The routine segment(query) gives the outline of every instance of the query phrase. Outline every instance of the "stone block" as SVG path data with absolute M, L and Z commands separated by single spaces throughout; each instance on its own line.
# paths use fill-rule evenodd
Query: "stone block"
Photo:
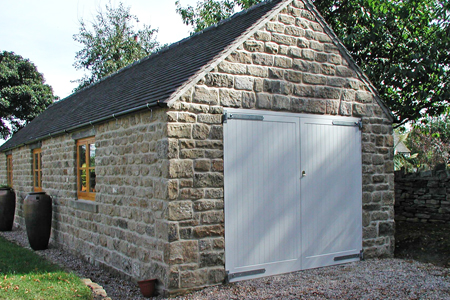
M 204 190 L 203 189 L 193 188 L 182 188 L 179 194 L 179 199 L 182 200 L 195 200 L 203 198 L 204 194 Z M 208 166 L 201 166 L 205 168 Z M 201 161 L 206 161 L 204 160 L 198 160 Z M 205 160 L 208 162 L 209 162 L 209 160 Z M 195 209 L 195 204 L 194 207 Z
M 292 82 L 299 83 L 303 80 L 302 79 L 303 73 L 301 72 L 289 70 L 285 72 L 285 79 Z
M 168 137 L 183 138 L 191 138 L 192 126 L 191 124 L 185 124 L 169 123 L 167 126 L 167 131 Z
M 319 62 L 320 63 L 324 63 L 328 61 L 328 55 L 325 53 L 316 52 L 315 55 L 315 61 Z
M 246 73 L 246 65 L 238 63 L 233 63 L 226 61 L 222 61 L 218 66 L 218 71 L 222 73 L 232 74 L 237 75 L 242 75 Z
M 224 236 L 224 229 L 223 225 L 206 225 L 204 226 L 198 226 L 194 228 L 193 233 L 194 237 L 199 238 Z
M 264 43 L 260 41 L 250 40 L 246 40 L 248 41 L 244 42 L 244 49 L 250 52 L 263 52 L 264 50 Z
M 194 187 L 223 187 L 223 174 L 219 173 L 198 173 L 194 175 Z
M 194 124 L 192 128 L 192 138 L 197 139 L 204 139 L 208 138 L 210 132 L 210 128 L 208 125 L 204 124 Z
M 299 98 L 292 97 L 291 100 L 291 109 L 293 112 L 297 112 L 300 113 L 305 111 L 305 107 L 306 107 L 307 100 Z
M 304 74 L 303 77 L 303 82 L 308 84 L 319 85 L 325 85 L 327 81 L 327 79 L 325 76 L 310 74 Z
M 259 66 L 248 66 L 247 71 L 248 71 L 247 74 L 252 76 L 259 77 L 264 77 L 262 78 L 268 77 L 268 68 Z
M 224 266 L 225 262 L 224 261 L 224 253 L 222 252 L 205 252 L 200 254 L 200 267 L 207 267 Z
M 255 93 L 249 92 L 243 92 L 242 95 L 242 107 L 245 108 L 255 108 L 256 101 L 256 97 Z
M 342 63 L 342 57 L 340 55 L 336 54 L 330 54 L 328 57 L 329 64 L 330 63 L 336 65 L 341 65 Z
M 279 51 L 279 45 L 275 43 L 273 43 L 267 42 L 265 45 L 265 52 L 271 54 L 277 54 Z
M 257 65 L 270 66 L 274 65 L 273 64 L 273 56 L 268 54 L 256 53 L 255 52 L 252 56 L 253 63 Z M 244 74 L 243 72 L 242 74 Z
M 326 112 L 326 106 L 327 102 L 324 100 L 309 99 L 306 101 L 306 105 L 304 108 L 307 113 L 321 114 L 325 114 Z
M 280 56 L 275 56 L 274 59 L 274 64 L 272 64 L 276 67 L 283 68 L 291 68 L 293 62 L 291 58 Z
M 245 90 L 252 91 L 254 86 L 254 78 L 245 76 L 240 76 L 235 78 L 235 88 L 239 90 Z
M 265 109 L 269 109 L 271 108 L 272 100 L 272 95 L 270 94 L 265 94 L 259 93 L 258 95 L 257 93 L 256 107 L 258 108 Z
M 225 74 L 210 73 L 205 76 L 205 83 L 207 86 L 216 87 L 220 87 L 233 88 L 234 84 L 234 80 L 233 76 L 232 76 Z
M 192 219 L 193 215 L 192 202 L 190 201 L 173 201 L 168 203 L 168 219 L 172 221 L 177 221 L 189 219 Z
M 362 103 L 371 103 L 373 101 L 373 97 L 372 93 L 367 92 L 363 91 L 360 91 L 356 92 L 356 101 Z
M 337 115 L 339 112 L 339 108 L 340 102 L 336 100 L 327 100 L 326 103 L 326 114 L 335 115 Z
M 194 175 L 193 168 L 193 162 L 190 160 L 175 160 L 173 159 L 169 161 L 169 177 L 172 178 L 190 178 Z
M 319 52 L 323 52 L 324 50 L 324 44 L 316 41 L 310 41 L 310 47 L 311 49 Z M 325 62 L 328 60 L 328 56 L 327 53 L 317 53 L 316 56 L 316 61 Z M 322 58 L 318 58 L 318 55 L 320 55 L 326 58 L 325 60 Z
M 303 48 L 307 49 L 310 48 L 310 41 L 304 38 L 299 38 L 297 41 L 297 45 L 299 48 Z
M 304 29 L 294 26 L 286 26 L 284 33 L 285 34 L 291 36 L 301 37 L 305 35 L 305 33 Z
M 352 103 L 341 101 L 340 104 L 339 110 L 339 114 L 343 116 L 351 116 L 352 114 Z
M 240 107 L 241 105 L 242 98 L 242 94 L 240 91 L 230 90 L 221 89 L 220 92 L 220 103 L 225 107 Z
M 206 172 L 210 171 L 211 167 L 211 162 L 210 160 L 206 160 L 203 159 L 199 160 L 195 160 L 194 163 L 194 170 L 197 171 L 202 172 Z
M 218 284 L 223 283 L 226 277 L 226 273 L 224 267 L 220 267 L 222 268 L 212 268 L 208 269 L 208 282 L 211 284 Z
M 271 22 L 267 22 L 269 23 L 266 23 L 266 30 L 270 32 L 276 32 L 283 33 L 285 28 L 285 25 L 280 23 Z
M 183 288 L 198 288 L 198 287 L 206 285 L 208 281 L 208 273 L 203 270 L 199 269 L 198 270 L 190 271 L 184 271 L 180 273 L 180 287 Z
M 197 103 L 215 105 L 219 104 L 218 103 L 218 93 L 216 89 L 207 88 L 207 87 L 196 86 L 193 95 L 193 101 Z
M 351 69 L 347 67 L 343 66 L 337 66 L 336 69 L 336 76 L 345 77 L 355 77 L 356 75 L 356 73 Z
M 271 36 L 270 33 L 263 31 L 258 31 L 254 34 L 254 38 L 257 40 L 262 41 L 269 41 L 271 40 Z
M 235 51 L 228 56 L 226 60 L 232 63 L 238 63 L 247 64 L 251 64 L 252 62 L 251 54 L 246 52 L 236 51 Z M 267 33 L 265 34 L 269 35 L 269 37 L 271 36 Z
M 200 123 L 209 124 L 221 124 L 222 122 L 222 114 L 200 114 L 197 116 L 199 124 Z
M 297 43 L 297 39 L 294 37 L 288 35 L 273 33 L 272 36 L 272 41 L 278 44 L 290 46 L 296 45 Z
M 302 58 L 306 60 L 313 61 L 314 61 L 315 57 L 315 52 L 311 50 L 307 49 L 303 49 L 302 52 Z
M 198 200 L 193 203 L 193 207 L 195 211 L 208 211 L 212 210 L 216 208 L 216 201 L 218 200 Z
M 273 102 L 272 109 L 275 110 L 290 110 L 290 98 L 286 96 L 276 95 L 274 95 L 273 98 Z
M 287 24 L 285 25 L 290 25 L 295 23 L 295 18 L 289 15 L 281 14 L 279 15 L 278 16 L 278 20 L 282 23 Z
M 315 91 L 315 96 L 316 98 L 333 99 L 340 99 L 341 95 L 341 90 L 337 88 L 329 87 L 317 87 Z
M 315 88 L 314 86 L 302 85 L 294 85 L 294 89 L 293 91 L 294 95 L 296 95 L 300 97 L 314 97 L 315 95 Z

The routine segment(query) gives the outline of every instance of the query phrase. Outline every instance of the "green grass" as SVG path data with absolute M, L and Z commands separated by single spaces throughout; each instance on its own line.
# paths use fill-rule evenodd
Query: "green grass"
M 92 299 L 92 293 L 90 289 L 82 283 L 79 277 L 72 273 L 68 273 L 56 265 L 50 263 L 30 250 L 18 246 L 0 237 L 0 299 L 72 299 L 76 298 L 81 299 Z

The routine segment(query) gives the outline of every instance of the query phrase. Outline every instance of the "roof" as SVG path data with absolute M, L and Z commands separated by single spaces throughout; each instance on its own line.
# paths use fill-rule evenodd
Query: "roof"
M 0 147 L 0 151 L 4 151 L 54 135 L 62 133 L 66 130 L 72 129 L 91 123 L 95 123 L 128 112 L 168 101 L 172 95 L 218 56 L 261 19 L 284 0 L 273 0 L 261 3 L 249 9 L 236 14 L 230 18 L 187 38 L 141 60 L 64 99 L 54 103 L 25 127 L 16 133 Z
M 164 49 L 124 68 L 92 85 L 53 104 L 26 126 L 15 134 L 0 147 L 0 151 L 5 151 L 26 144 L 30 144 L 46 138 L 73 131 L 129 113 L 157 105 L 170 104 L 174 101 L 212 69 L 252 34 L 293 0 L 267 0 L 235 15 Z M 306 8 L 315 15 L 316 19 L 338 48 L 351 67 L 374 95 L 378 103 L 388 117 L 392 120 L 392 114 L 380 98 L 370 81 L 356 64 L 347 50 L 321 16 L 310 0 L 304 0 Z

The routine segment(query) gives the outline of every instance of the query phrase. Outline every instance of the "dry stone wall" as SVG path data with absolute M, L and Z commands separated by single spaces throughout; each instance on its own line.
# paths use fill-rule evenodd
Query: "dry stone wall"
M 412 222 L 435 223 L 450 223 L 450 170 L 431 170 L 417 173 L 405 174 L 401 171 L 395 172 L 395 220 L 398 222 Z
M 169 176 L 173 191 L 169 201 L 170 241 L 169 249 L 170 279 L 168 289 L 175 292 L 197 287 L 220 283 L 225 279 L 224 259 L 223 170 L 223 138 L 222 115 L 226 107 L 361 117 L 363 121 L 362 145 L 363 168 L 363 245 L 366 256 L 393 256 L 394 210 L 393 142 L 391 123 L 368 88 L 349 65 L 333 42 L 324 32 L 322 27 L 306 9 L 301 1 L 294 1 L 289 6 L 241 45 L 177 101 L 170 105 L 168 131 L 170 150 Z

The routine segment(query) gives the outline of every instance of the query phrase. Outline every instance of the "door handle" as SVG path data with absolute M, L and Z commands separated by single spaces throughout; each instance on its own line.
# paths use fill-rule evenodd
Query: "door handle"
M 303 169 L 302 173 L 302 177 L 306 177 L 306 173 Z

